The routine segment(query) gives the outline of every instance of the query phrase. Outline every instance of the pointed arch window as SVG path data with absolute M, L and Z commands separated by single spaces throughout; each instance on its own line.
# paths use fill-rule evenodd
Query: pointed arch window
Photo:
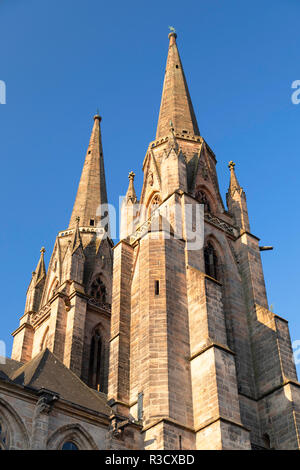
M 201 190 L 200 190 L 196 192 L 195 197 L 198 201 L 199 203 L 204 205 L 204 212 L 211 212 L 211 206 L 209 201 L 205 193 Z
M 215 279 L 219 280 L 219 263 L 217 255 L 215 250 L 212 244 L 210 242 L 205 246 L 204 250 L 204 254 L 205 270 L 206 274 Z
M 155 194 L 152 199 L 150 203 L 149 212 L 149 216 L 153 215 L 152 214 L 158 207 L 161 203 L 161 199 L 159 194 Z
M 103 371 L 103 350 L 104 352 L 102 337 L 99 328 L 97 328 L 94 333 L 91 340 L 90 352 L 89 373 L 89 386 L 99 391 L 103 391 L 104 382 Z
M 106 303 L 107 295 L 107 293 L 105 285 L 101 278 L 101 276 L 97 276 L 95 280 L 93 282 L 90 289 L 90 295 L 98 302 L 102 303 Z
M 49 327 L 48 325 L 44 333 L 41 344 L 40 349 L 40 351 L 42 351 L 48 347 L 49 328 Z

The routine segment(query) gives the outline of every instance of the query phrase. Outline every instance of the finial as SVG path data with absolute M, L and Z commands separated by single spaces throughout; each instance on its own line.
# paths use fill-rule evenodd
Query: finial
M 235 164 L 233 161 L 230 161 L 228 165 L 228 167 L 230 170 L 234 170 Z
M 80 219 L 79 215 L 78 217 L 77 215 L 76 220 L 77 225 L 79 225 Z
M 45 249 L 43 246 L 40 251 L 41 254 L 44 254 L 46 250 Z
M 132 171 L 131 171 L 128 176 L 129 180 L 132 180 L 133 182 L 135 175 L 136 174 Z
M 177 36 L 176 31 L 174 27 L 172 26 L 167 27 L 169 28 L 170 32 L 168 36 L 170 40 L 170 36 L 171 37 L 173 36 L 176 40 Z
M 171 129 L 173 129 L 174 125 L 173 127 L 173 123 L 171 119 L 169 122 L 169 124 Z
M 100 123 L 102 119 L 99 113 L 99 109 L 97 107 L 97 111 L 95 117 L 94 115 L 94 120 L 98 119 Z

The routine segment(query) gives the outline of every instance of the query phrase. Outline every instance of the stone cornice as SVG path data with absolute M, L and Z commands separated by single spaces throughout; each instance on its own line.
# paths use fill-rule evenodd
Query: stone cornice
M 205 144 L 210 155 L 217 164 L 217 162 L 215 154 L 211 148 L 202 136 L 196 136 L 196 135 L 177 132 L 174 132 L 174 137 L 179 141 L 188 141 L 186 142 Z M 148 155 L 148 151 L 158 147 L 163 144 L 167 143 L 170 137 L 166 136 L 165 136 L 150 142 L 147 153 Z
M 82 226 L 84 227 L 79 227 L 79 232 L 82 233 L 90 233 L 95 234 L 93 233 L 102 234 L 106 233 L 104 228 L 102 227 L 93 227 L 87 226 L 89 227 Z M 58 233 L 57 237 L 60 238 L 73 234 L 76 229 L 74 228 L 70 229 L 68 229 L 58 232 Z
M 41 324 L 43 322 L 49 317 L 51 312 L 51 308 L 49 308 L 44 311 L 42 311 L 40 315 L 38 311 L 32 318 L 32 324 L 35 328 Z

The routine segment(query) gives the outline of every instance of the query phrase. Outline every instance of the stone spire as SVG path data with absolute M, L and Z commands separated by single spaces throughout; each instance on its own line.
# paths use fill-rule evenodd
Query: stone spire
M 126 199 L 127 204 L 130 200 L 134 205 L 137 201 L 137 198 L 134 186 L 134 181 L 135 173 L 132 171 L 131 171 L 128 176 L 129 180 L 129 184 L 125 199 Z
M 246 197 L 245 193 L 239 183 L 236 176 L 234 166 L 235 168 L 235 163 L 231 160 L 228 165 L 230 172 L 230 182 L 228 190 L 226 197 L 228 208 L 235 218 L 236 224 L 242 231 L 250 232 L 250 228 L 248 212 L 247 207 Z
M 37 267 L 35 271 L 35 283 L 36 287 L 42 280 L 45 280 L 46 276 L 46 271 L 44 259 L 44 254 L 46 250 L 43 246 L 40 251 L 41 254 L 40 257 Z
M 200 135 L 198 126 L 183 69 L 176 42 L 177 35 L 173 30 L 169 35 L 169 48 L 165 74 L 161 103 L 157 129 L 156 139 L 168 135 L 171 121 L 175 132 L 186 132 L 193 135 Z
M 33 311 L 37 312 L 40 307 L 41 300 L 43 291 L 45 285 L 46 277 L 46 269 L 44 259 L 45 248 L 43 246 L 40 251 L 40 258 L 37 265 L 36 270 L 32 272 L 32 277 L 27 292 L 25 308 L 25 313 Z
M 228 165 L 228 167 L 230 170 L 230 181 L 229 188 L 228 192 L 232 195 L 231 196 L 233 195 L 235 191 L 239 191 L 242 190 L 241 186 L 240 186 L 236 176 L 234 166 L 235 168 L 235 163 L 232 161 L 230 161 Z
M 94 124 L 89 143 L 78 189 L 70 221 L 69 228 L 76 228 L 76 218 L 80 216 L 80 222 L 81 226 L 99 226 L 101 218 L 100 206 L 107 205 L 107 195 L 106 186 L 104 164 L 100 126 L 101 118 L 98 114 L 94 116 Z

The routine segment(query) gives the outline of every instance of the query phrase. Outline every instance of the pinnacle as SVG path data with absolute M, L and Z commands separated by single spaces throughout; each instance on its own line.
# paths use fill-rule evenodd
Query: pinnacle
M 128 189 L 126 195 L 126 202 L 130 202 L 135 203 L 137 202 L 137 198 L 134 186 L 134 182 L 135 174 L 133 171 L 131 171 L 128 176 L 129 180 L 129 184 Z
M 232 195 L 236 190 L 240 190 L 241 188 L 237 179 L 235 172 L 235 163 L 232 161 L 230 161 L 228 165 L 228 167 L 230 170 L 230 176 L 229 193 Z
M 36 284 L 37 284 L 46 277 L 46 271 L 44 259 L 44 254 L 46 250 L 43 246 L 40 251 L 40 258 L 37 266 L 35 271 L 33 272 L 36 280 Z

